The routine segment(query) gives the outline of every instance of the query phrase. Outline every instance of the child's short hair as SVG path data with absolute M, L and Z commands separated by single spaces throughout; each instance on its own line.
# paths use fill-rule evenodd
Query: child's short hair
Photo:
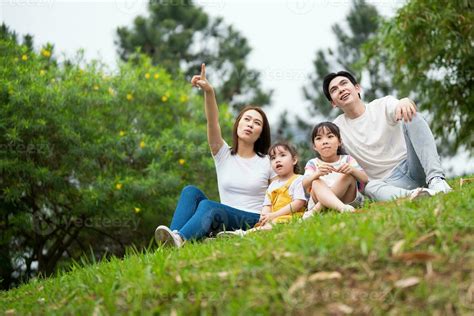
M 312 132 L 311 139 L 311 143 L 314 144 L 314 140 L 318 134 L 326 129 L 327 129 L 338 138 L 341 143 L 337 150 L 337 155 L 347 155 L 347 153 L 343 147 L 342 142 L 340 131 L 337 125 L 331 122 L 327 121 L 319 123 L 315 126 Z M 316 152 L 317 157 L 320 158 L 319 154 L 320 153 Z
M 296 150 L 294 146 L 293 147 L 290 143 L 283 141 L 275 143 L 269 148 L 268 153 L 269 157 L 276 153 L 275 152 L 278 147 L 281 147 L 288 151 L 294 159 L 297 159 L 298 155 Z M 300 169 L 298 162 L 294 165 L 295 166 L 293 170 L 295 174 L 299 174 L 301 170 Z

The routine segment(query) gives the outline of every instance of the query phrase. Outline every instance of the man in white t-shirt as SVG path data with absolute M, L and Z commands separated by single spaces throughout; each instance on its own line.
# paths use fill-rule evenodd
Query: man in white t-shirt
M 445 180 L 433 135 L 427 123 L 417 111 L 415 103 L 407 98 L 399 100 L 391 96 L 387 96 L 373 101 L 366 105 L 360 98 L 361 87 L 350 73 L 345 71 L 329 74 L 324 78 L 323 91 L 333 107 L 339 107 L 344 113 L 335 118 L 334 123 L 340 128 L 343 145 L 350 155 L 356 159 L 368 175 L 369 181 L 364 192 L 371 199 L 382 201 L 405 196 L 417 197 L 451 191 L 450 187 Z

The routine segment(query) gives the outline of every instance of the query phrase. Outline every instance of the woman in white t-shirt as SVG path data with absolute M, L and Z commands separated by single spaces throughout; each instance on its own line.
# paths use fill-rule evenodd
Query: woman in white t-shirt
M 207 199 L 204 193 L 194 186 L 186 186 L 182 191 L 170 227 L 159 225 L 155 232 L 155 238 L 158 244 L 162 244 L 181 247 L 185 241 L 190 239 L 197 240 L 206 235 L 211 231 L 222 227 L 227 230 L 244 229 L 251 228 L 258 222 L 266 190 L 274 174 L 267 154 L 271 141 L 269 124 L 265 114 L 259 107 L 247 107 L 242 110 L 235 121 L 233 129 L 233 142 L 231 147 L 223 140 L 218 119 L 218 108 L 213 88 L 206 79 L 204 63 L 202 65 L 201 74 L 194 76 L 191 81 L 192 85 L 204 90 L 205 109 L 207 120 L 207 127 L 208 141 L 215 163 L 221 203 Z

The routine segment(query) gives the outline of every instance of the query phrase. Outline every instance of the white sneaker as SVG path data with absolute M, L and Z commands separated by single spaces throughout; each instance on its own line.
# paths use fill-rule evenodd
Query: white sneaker
M 229 237 L 233 236 L 237 236 L 244 237 L 245 236 L 247 232 L 241 229 L 236 229 L 238 230 L 230 231 L 224 231 L 220 232 L 215 236 L 218 238 Z
M 345 204 L 343 208 L 340 210 L 338 210 L 342 213 L 351 213 L 355 212 L 355 208 L 353 206 L 346 204 Z
M 177 232 L 178 231 L 171 231 L 167 226 L 161 225 L 156 228 L 155 233 L 155 239 L 158 245 L 169 246 L 170 246 L 178 248 L 182 247 L 184 243 L 184 241 L 181 237 Z
M 305 212 L 304 213 L 302 217 L 302 220 L 306 220 L 314 216 L 314 210 L 312 209 L 310 210 L 309 210 Z
M 434 191 L 437 193 L 447 193 L 451 191 L 452 191 L 452 189 L 444 179 L 440 177 L 435 177 L 431 179 L 428 186 L 429 189 Z
M 425 197 L 433 196 L 437 194 L 438 193 L 433 190 L 421 187 L 416 189 L 411 193 L 410 197 L 410 201 L 412 201 Z

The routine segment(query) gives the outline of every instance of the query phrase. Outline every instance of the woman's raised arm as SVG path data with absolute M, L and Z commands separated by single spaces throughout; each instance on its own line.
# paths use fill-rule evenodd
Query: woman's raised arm
M 205 110 L 207 121 L 207 129 L 208 141 L 211 151 L 213 155 L 217 154 L 217 153 L 224 143 L 224 141 L 222 137 L 221 130 L 219 123 L 219 116 L 217 104 L 214 90 L 206 78 L 206 72 L 205 65 L 204 62 L 201 66 L 201 74 L 193 76 L 191 82 L 193 86 L 201 88 L 204 92 Z

